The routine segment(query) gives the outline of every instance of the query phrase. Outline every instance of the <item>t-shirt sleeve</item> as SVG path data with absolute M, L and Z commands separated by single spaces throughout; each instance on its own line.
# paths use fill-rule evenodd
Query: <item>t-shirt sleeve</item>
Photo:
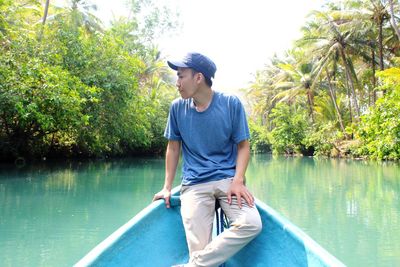
M 166 126 L 164 133 L 164 137 L 168 139 L 169 140 L 182 141 L 181 136 L 177 123 L 176 113 L 177 115 L 176 108 L 176 107 L 173 103 L 170 108 L 170 109 Z
M 246 115 L 245 110 L 242 104 L 236 96 L 235 99 L 233 107 L 233 130 L 232 135 L 233 141 L 237 144 L 241 142 L 250 138 L 250 136 Z

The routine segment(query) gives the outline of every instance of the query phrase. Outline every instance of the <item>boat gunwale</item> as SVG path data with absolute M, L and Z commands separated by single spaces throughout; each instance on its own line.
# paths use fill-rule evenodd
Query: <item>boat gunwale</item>
M 289 235 L 298 242 L 304 245 L 307 255 L 308 262 L 310 262 L 310 258 L 315 258 L 317 259 L 326 266 L 336 266 L 341 267 L 346 265 L 343 263 L 330 253 L 303 231 L 274 209 L 258 199 L 255 199 L 255 203 L 258 209 L 264 211 L 266 215 Z M 75 267 L 88 266 L 94 263 L 106 249 L 111 247 L 130 231 L 129 230 L 152 212 L 164 204 L 164 200 L 159 200 L 153 202 L 142 210 L 136 215 L 101 242 L 90 251 L 74 265 Z M 173 196 L 178 196 L 180 191 L 181 186 L 178 186 L 172 189 L 171 194 Z M 174 202 L 180 200 L 175 197 Z M 173 207 L 177 203 L 171 203 Z
M 110 247 L 123 237 L 128 231 L 130 229 L 141 220 L 151 213 L 154 210 L 164 204 L 164 200 L 159 200 L 153 202 L 142 210 L 127 222 L 93 248 L 82 258 L 75 264 L 72 266 L 77 267 L 84 266 L 88 266 L 94 263 L 101 255 L 106 249 Z M 180 190 L 180 186 L 174 187 L 171 192 L 171 195 L 177 195 Z
M 303 244 L 307 252 L 307 257 L 313 256 L 321 259 L 321 261 L 329 266 L 345 267 L 346 265 L 330 253 L 301 229 L 271 207 L 265 203 L 256 198 L 255 202 L 258 209 L 264 210 L 267 215 L 281 227 L 287 233 L 292 237 L 298 242 Z

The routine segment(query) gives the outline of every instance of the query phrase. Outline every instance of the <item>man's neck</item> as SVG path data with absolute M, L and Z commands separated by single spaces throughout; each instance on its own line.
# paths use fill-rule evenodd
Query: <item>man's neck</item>
M 209 87 L 205 87 L 204 90 L 199 90 L 198 92 L 193 98 L 194 105 L 196 106 L 196 110 L 201 112 L 202 111 L 206 110 L 209 106 L 212 100 L 213 94 L 213 90 Z

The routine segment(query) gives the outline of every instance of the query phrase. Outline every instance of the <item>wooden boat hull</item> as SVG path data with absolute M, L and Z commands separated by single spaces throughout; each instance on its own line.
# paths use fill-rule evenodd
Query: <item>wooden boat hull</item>
M 184 231 L 180 214 L 179 199 L 179 188 L 175 188 L 173 192 L 172 207 L 167 210 L 162 200 L 154 202 L 146 208 L 97 246 L 74 266 L 120 266 L 155 267 L 168 267 L 175 264 L 188 262 L 188 253 Z M 285 266 L 345 266 L 298 228 L 261 201 L 256 201 L 257 207 L 262 218 L 263 230 L 255 239 L 224 264 L 226 267 Z

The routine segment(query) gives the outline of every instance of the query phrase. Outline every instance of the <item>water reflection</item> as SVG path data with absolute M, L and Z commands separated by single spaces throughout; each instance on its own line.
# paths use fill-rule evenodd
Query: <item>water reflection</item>
M 164 159 L 131 159 L 105 162 L 70 163 L 32 166 L 21 169 L 3 165 L 0 170 L 0 255 L 2 266 L 70 266 L 94 246 L 150 203 L 154 193 L 162 187 L 164 175 Z
M 394 266 L 400 263 L 400 229 L 399 225 L 400 211 L 399 199 L 400 189 L 399 165 L 382 163 L 333 159 L 291 158 L 274 157 L 263 155 L 254 155 L 248 173 L 249 185 L 256 196 L 276 209 L 308 233 L 315 239 L 349 266 Z
M 150 159 L 143 158 L 112 161 L 78 162 L 58 164 L 42 164 L 18 169 L 11 166 L 0 165 L 0 257 L 2 266 L 70 266 L 89 250 L 151 202 L 153 194 L 161 188 L 164 182 L 164 160 L 160 158 Z M 267 155 L 253 155 L 248 170 L 248 185 L 257 197 L 273 207 L 300 227 L 326 248 L 349 266 L 395 266 L 400 264 L 400 189 L 399 165 L 392 163 L 384 163 L 331 159 L 294 158 L 272 157 Z

